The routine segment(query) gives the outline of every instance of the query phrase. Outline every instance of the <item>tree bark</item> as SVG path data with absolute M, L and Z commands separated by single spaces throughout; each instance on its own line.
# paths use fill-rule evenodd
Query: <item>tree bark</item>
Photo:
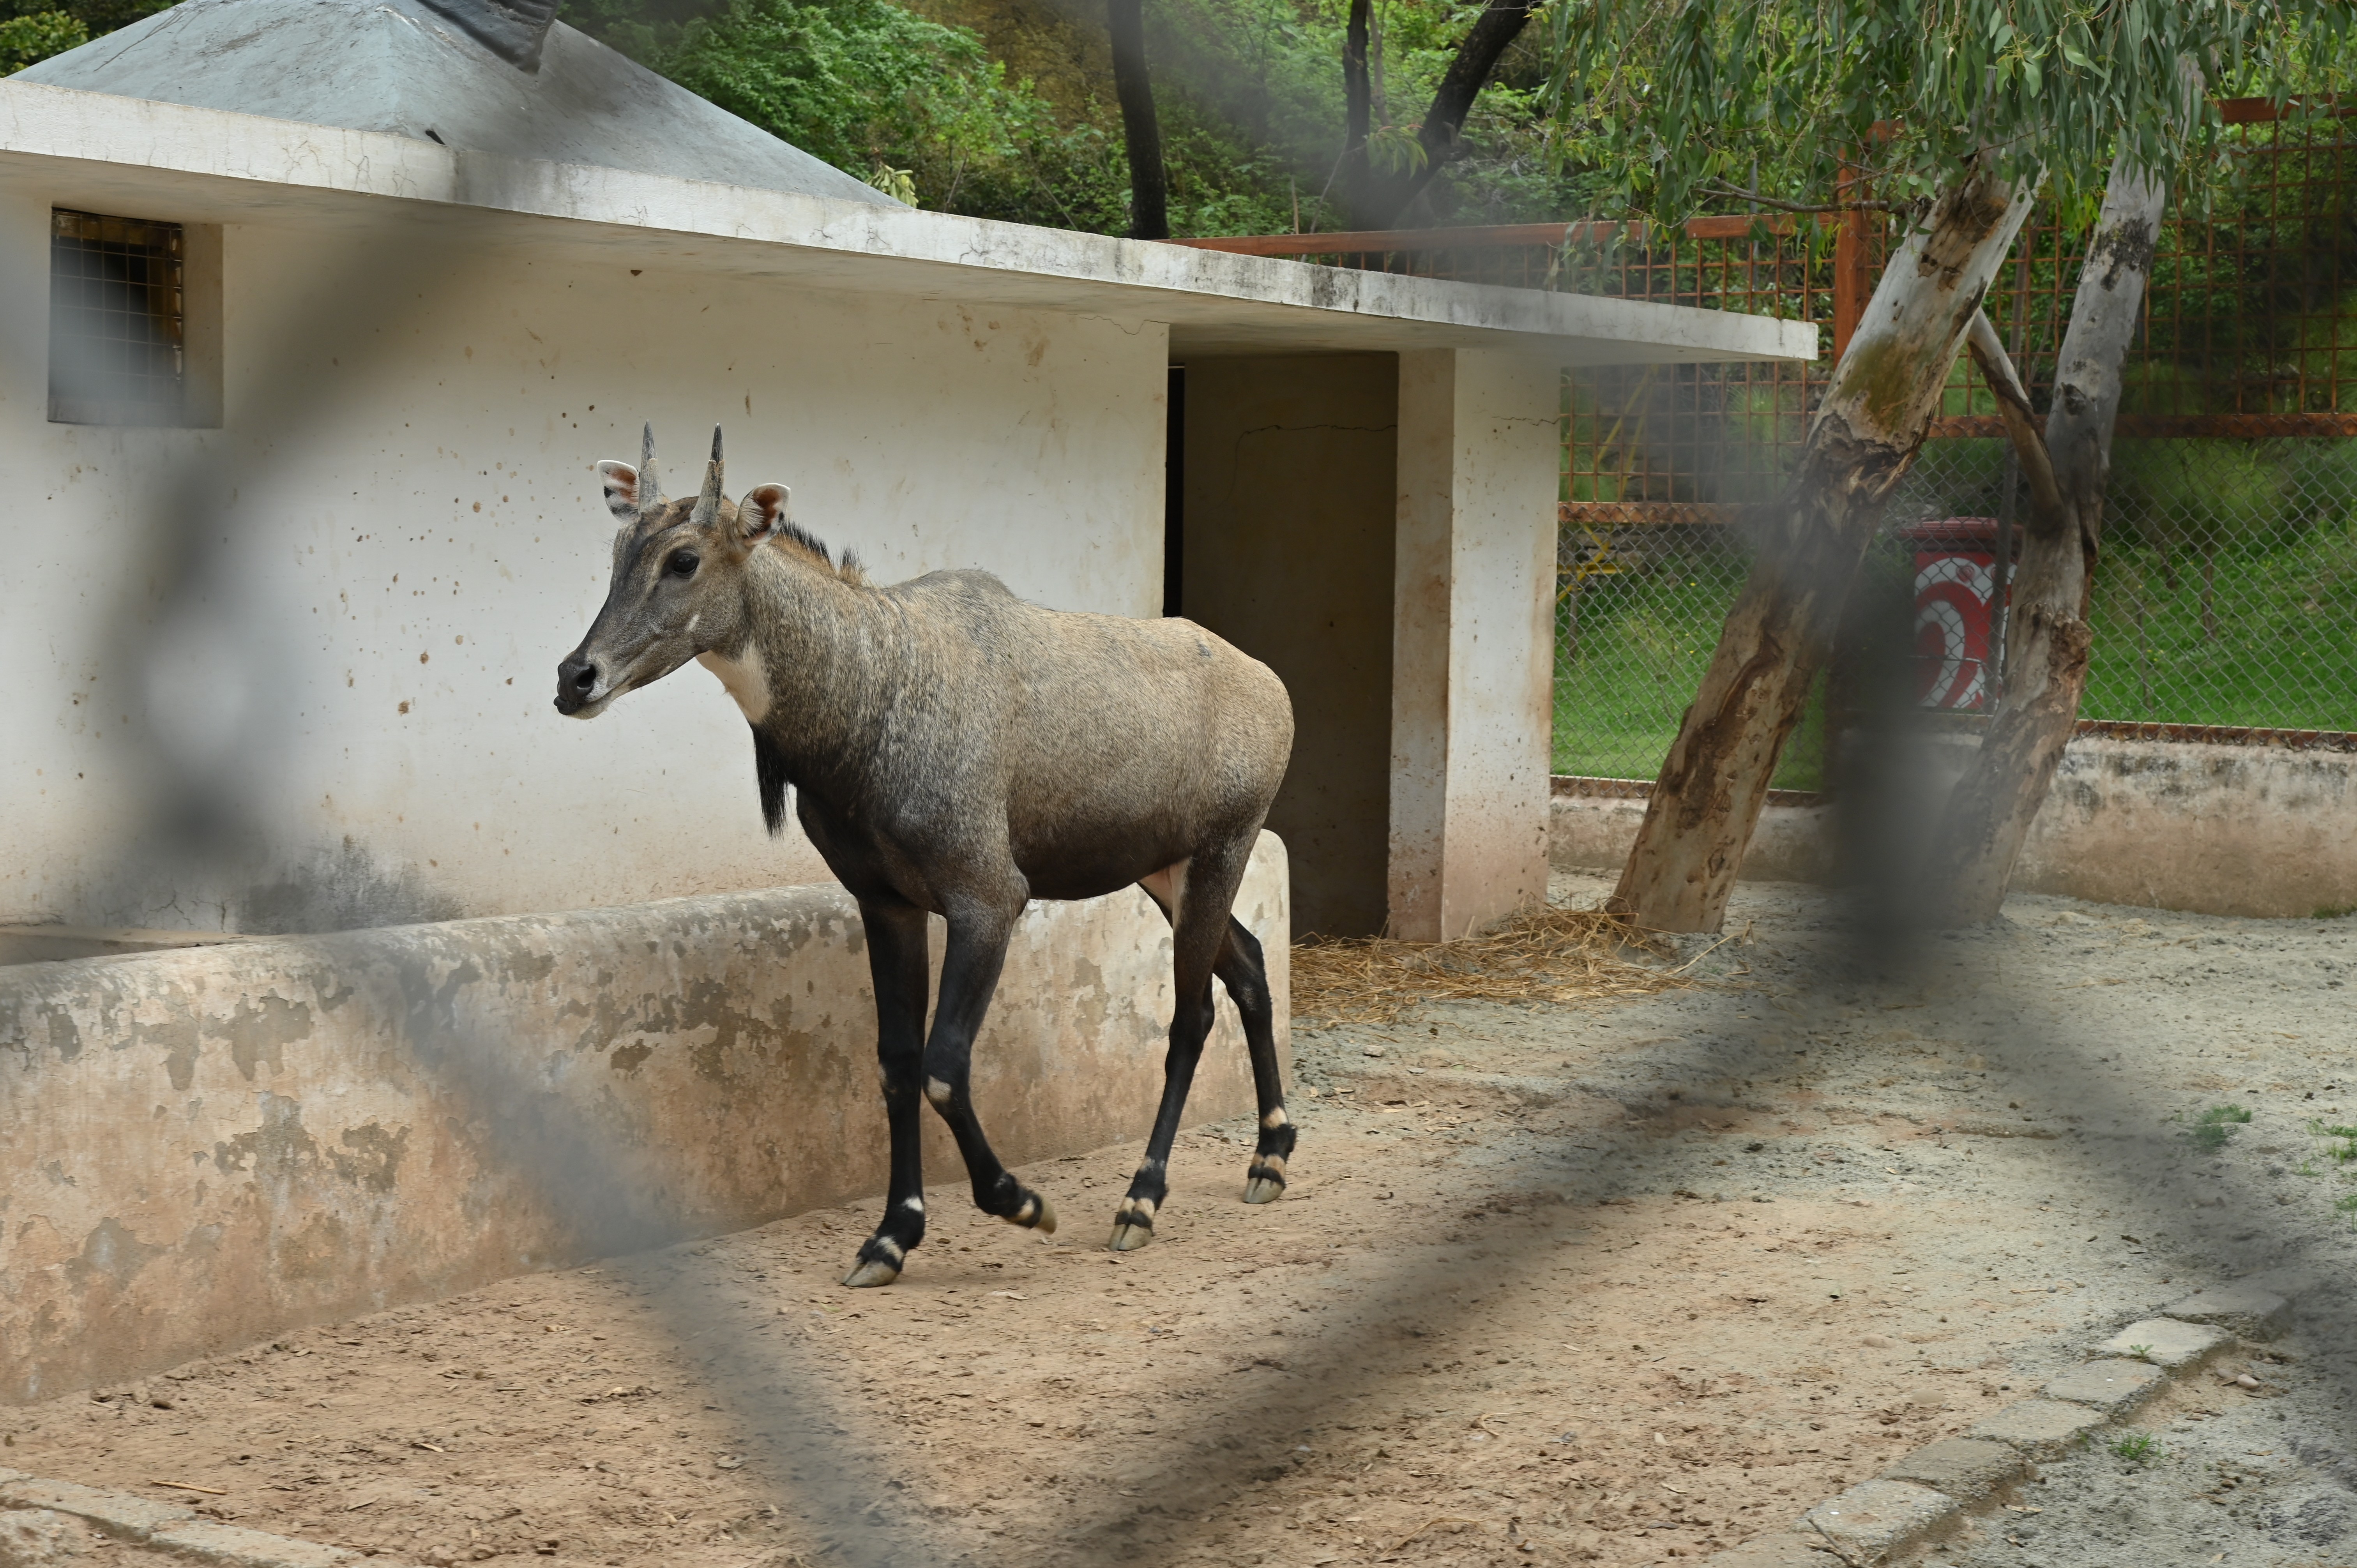
M 2028 474 L 2034 462 L 2053 476 L 2042 493 L 2034 486 L 2015 591 L 2003 701 L 1943 814 L 1924 870 L 1930 917 L 1937 925 L 1968 925 L 1996 918 L 2030 823 L 2046 798 L 2076 720 L 2086 678 L 2091 633 L 2086 618 L 2102 526 L 2109 455 L 2122 390 L 2121 368 L 2136 328 L 2167 194 L 2165 186 L 2124 161 L 2115 164 L 2076 293 L 2059 361 L 2055 394 L 2041 440 L 2022 409 L 2006 413 L 2007 430 Z
M 1505 52 L 1535 13 L 1539 0 L 1490 0 L 1448 66 L 1416 135 L 1426 156 L 1422 168 L 1388 171 L 1376 168 L 1368 153 L 1365 132 L 1347 140 L 1339 183 L 1343 205 L 1354 227 L 1379 230 L 1395 222 L 1448 162 L 1458 156 L 1463 125 L 1477 97 Z M 1351 35 L 1345 35 L 1346 106 L 1351 90 Z M 1365 45 L 1364 34 L 1357 34 L 1362 78 Z M 1352 5 L 1352 27 L 1357 27 L 1361 6 Z
M 1168 239 L 1166 175 L 1160 137 L 1146 54 L 1143 0 L 1107 0 L 1110 43 L 1116 96 L 1121 110 L 1131 182 L 1131 238 L 1145 240 Z
M 1753 567 L 1654 787 L 1634 848 L 1609 907 L 1650 929 L 1716 931 L 1780 756 L 1820 668 L 1884 503 L 1921 446 L 1960 344 L 2029 209 L 2035 187 L 2014 188 L 1975 167 L 1945 192 L 1888 264 L 1810 428 L 1795 475 L 1762 529 Z
M 1370 51 L 1372 0 L 1351 0 L 1348 14 L 1343 51 L 1346 120 L 1344 157 L 1358 154 L 1362 157 L 1372 123 L 1372 95 L 1370 70 Z

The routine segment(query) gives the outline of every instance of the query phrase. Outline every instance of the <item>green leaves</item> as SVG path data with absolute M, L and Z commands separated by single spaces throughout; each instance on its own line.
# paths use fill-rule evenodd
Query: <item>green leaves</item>
M 81 21 L 70 14 L 50 10 L 0 20 L 0 76 L 8 75 L 88 41 L 89 33 Z
M 1848 158 L 1870 169 L 1876 198 L 1902 199 L 1952 185 L 1968 161 L 1986 162 L 2008 178 L 2050 169 L 2066 202 L 2093 193 L 2121 145 L 2165 176 L 2216 129 L 2209 98 L 2229 91 L 2283 91 L 2336 70 L 2348 42 L 2352 8 L 2322 0 L 1579 0 L 1549 8 L 1555 70 L 1550 94 L 1558 153 L 1597 169 L 1610 209 L 1674 220 L 1711 208 L 1713 181 L 1725 180 L 1792 203 L 1826 203 Z M 1760 188 L 1723 171 L 1758 168 Z

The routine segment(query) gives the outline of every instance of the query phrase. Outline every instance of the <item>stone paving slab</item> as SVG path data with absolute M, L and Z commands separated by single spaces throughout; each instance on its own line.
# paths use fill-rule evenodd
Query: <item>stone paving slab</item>
M 1813 1530 L 1805 1534 L 1788 1530 L 1761 1535 L 1708 1559 L 1709 1568 L 1835 1568 L 1840 1560 L 1829 1543 Z
M 2007 1444 L 2032 1460 L 2058 1458 L 2072 1444 L 2104 1423 L 2104 1415 L 2084 1405 L 2043 1399 L 2029 1399 L 2003 1408 L 1971 1429 L 1968 1435 Z
M 2171 1370 L 2198 1367 L 2234 1344 L 2235 1335 L 2222 1327 L 2161 1317 L 2137 1321 L 2092 1348 L 2096 1355 L 2107 1357 L 2136 1357 Z
M 136 1561 L 209 1564 L 212 1568 L 338 1568 L 362 1561 L 362 1552 L 277 1536 L 202 1518 L 187 1509 L 128 1494 L 46 1480 L 14 1470 L 0 1471 L 0 1514 L 27 1545 L 0 1535 L 0 1568 L 40 1568 L 80 1562 L 81 1555 L 50 1521 L 62 1518 L 121 1541 L 143 1546 Z M 368 1558 L 370 1568 L 409 1568 L 389 1558 Z M 100 1552 L 92 1561 L 133 1562 L 119 1553 Z M 47 1555 L 34 1553 L 37 1543 Z
M 2164 1308 L 2164 1316 L 2190 1323 L 2214 1325 L 2252 1339 L 2270 1338 L 2281 1326 L 2288 1305 L 2284 1297 L 2248 1281 L 2201 1289 Z
M 2041 1391 L 2048 1398 L 2092 1406 L 2115 1418 L 2126 1414 L 2164 1389 L 2169 1375 L 2163 1367 L 2135 1359 L 2111 1359 L 2089 1362 L 2050 1381 Z
M 1883 1471 L 1881 1478 L 1926 1486 L 1967 1504 L 1975 1504 L 2029 1475 L 2030 1465 L 2025 1454 L 2003 1443 L 1981 1438 L 1955 1437 L 1937 1441 L 1903 1458 Z
M 1923 1486 L 1898 1480 L 1876 1479 L 1856 1486 L 1808 1510 L 1802 1522 L 1827 1539 L 1849 1561 L 1877 1561 L 1901 1547 L 1920 1541 L 1956 1517 L 1962 1505 L 1954 1498 Z

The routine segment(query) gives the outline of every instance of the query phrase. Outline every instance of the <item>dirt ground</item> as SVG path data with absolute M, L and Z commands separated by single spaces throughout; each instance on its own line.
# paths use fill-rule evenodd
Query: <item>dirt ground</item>
M 2032 1389 L 2117 1326 L 2204 1283 L 2294 1265 L 2316 1283 L 2297 1359 L 2275 1364 L 2266 1401 L 2234 1395 L 2196 1428 L 2270 1454 L 2289 1482 L 2266 1507 L 2212 1504 L 2217 1459 L 2180 1434 L 2138 1463 L 2103 1452 L 2052 1467 L 2028 1530 L 1957 1543 L 1955 1564 L 2115 1564 L 2126 1528 L 2143 1564 L 2357 1563 L 2357 1163 L 2309 1124 L 2357 1122 L 2357 1033 L 2348 1018 L 2357 921 L 2237 921 L 2017 897 L 2001 927 L 1861 962 L 1859 928 L 1831 895 L 1773 884 L 1739 892 L 1729 942 L 1700 959 L 1692 989 L 1592 1007 L 1449 1004 L 1391 1027 L 1297 1031 L 1295 1186 L 1273 1207 L 1238 1203 L 1251 1128 L 1230 1122 L 1183 1136 L 1154 1246 L 1127 1255 L 1100 1250 L 1137 1150 L 1129 1144 L 1028 1169 L 1065 1222 L 1052 1241 L 974 1216 L 959 1185 L 935 1185 L 931 1235 L 899 1283 L 878 1293 L 837 1288 L 873 1205 L 811 1213 L 741 1234 L 310 1330 L 126 1387 L 0 1413 L 1 1466 L 181 1501 L 254 1527 L 430 1563 L 722 1565 L 851 1563 L 1664 1563 L 1731 1546 Z M 2296 1411 L 2300 1445 L 2247 1441 L 2234 1426 Z M 2191 1134 L 2202 1112 L 2230 1102 L 2254 1113 L 2205 1144 Z M 1592 901 L 1600 885 L 1559 878 L 1558 897 Z

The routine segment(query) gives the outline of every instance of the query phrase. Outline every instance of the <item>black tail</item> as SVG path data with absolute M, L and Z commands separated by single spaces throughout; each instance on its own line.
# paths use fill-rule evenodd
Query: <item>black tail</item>
M 764 821 L 770 837 L 782 835 L 785 812 L 785 794 L 789 782 L 783 757 L 775 743 L 756 726 L 752 731 L 760 804 Z

